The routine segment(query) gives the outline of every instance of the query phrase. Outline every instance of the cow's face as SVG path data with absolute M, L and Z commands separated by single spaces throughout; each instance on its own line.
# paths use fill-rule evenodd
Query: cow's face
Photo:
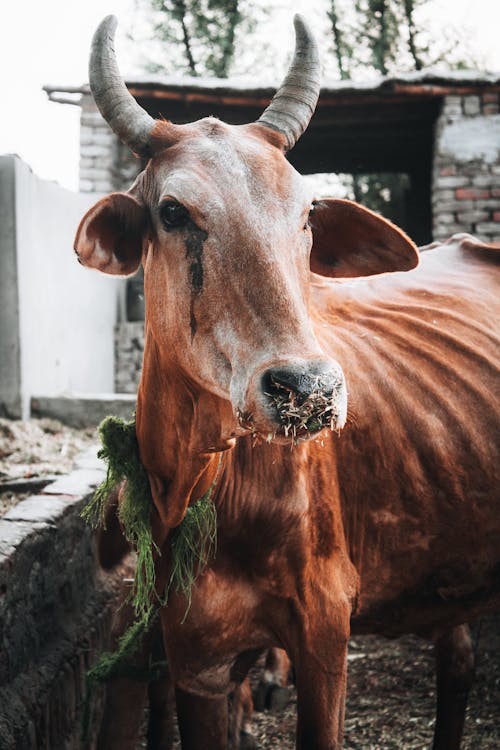
M 201 388 L 231 402 L 235 432 L 246 430 L 284 439 L 312 435 L 324 427 L 340 428 L 346 419 L 346 388 L 340 365 L 322 352 L 314 335 L 308 307 L 310 268 L 326 275 L 355 275 L 412 267 L 415 258 L 412 244 L 395 228 L 367 211 L 343 201 L 323 202 L 315 206 L 307 185 L 284 157 L 291 136 L 259 122 L 244 126 L 230 126 L 210 118 L 185 126 L 156 122 L 148 133 L 149 163 L 128 194 L 116 193 L 101 200 L 87 214 L 80 225 L 75 246 L 81 262 L 109 273 L 133 273 L 143 260 L 147 323 L 160 353 L 161 366 L 176 369 Z M 375 249 L 383 245 L 382 259 Z

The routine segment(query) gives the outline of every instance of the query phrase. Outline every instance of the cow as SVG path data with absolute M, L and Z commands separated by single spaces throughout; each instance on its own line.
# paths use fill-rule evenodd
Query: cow
M 140 454 L 152 491 L 151 525 L 158 550 L 157 588 L 164 592 L 169 576 L 170 538 L 191 505 L 209 492 L 217 510 L 218 550 L 192 588 L 189 609 L 184 594 L 172 590 L 160 614 L 164 644 L 173 681 L 183 750 L 221 750 L 227 746 L 227 693 L 246 673 L 264 648 L 282 647 L 293 664 L 297 689 L 297 747 L 301 750 L 337 750 L 342 747 L 347 648 L 350 633 L 419 634 L 438 643 L 440 689 L 448 691 L 440 705 L 434 749 L 458 748 L 461 720 L 454 712 L 465 694 L 472 667 L 465 623 L 499 606 L 500 540 L 498 433 L 498 247 L 459 235 L 419 256 L 413 242 L 390 222 L 349 200 L 317 200 L 286 158 L 311 118 L 320 91 L 318 50 L 304 20 L 295 17 L 296 49 L 287 77 L 257 122 L 233 127 L 211 117 L 186 125 L 154 120 L 131 96 L 120 77 L 112 45 L 117 20 L 108 16 L 93 36 L 89 79 L 97 106 L 117 136 L 148 163 L 129 191 L 104 196 L 86 213 L 76 234 L 75 250 L 82 265 L 112 274 L 128 275 L 143 265 L 146 309 L 144 362 L 137 400 L 136 430 Z

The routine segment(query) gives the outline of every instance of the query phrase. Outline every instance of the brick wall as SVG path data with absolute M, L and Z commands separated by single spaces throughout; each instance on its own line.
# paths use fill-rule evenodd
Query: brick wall
M 142 167 L 141 163 L 113 133 L 98 111 L 92 97 L 87 94 L 83 94 L 81 102 L 80 158 L 80 170 L 79 191 L 85 193 L 92 192 L 105 193 L 118 190 L 127 190 L 130 186 Z
M 116 327 L 115 332 L 115 390 L 119 393 L 136 393 L 141 373 L 144 347 L 144 322 L 123 322 Z
M 481 95 L 453 96 L 445 97 L 442 112 L 437 124 L 433 176 L 433 229 L 434 239 L 443 239 L 457 232 L 468 232 L 490 242 L 500 240 L 500 130 L 499 93 L 489 92 Z

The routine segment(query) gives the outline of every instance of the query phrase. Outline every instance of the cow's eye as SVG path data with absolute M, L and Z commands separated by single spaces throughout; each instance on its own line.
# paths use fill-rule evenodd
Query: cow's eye
M 165 201 L 160 208 L 160 216 L 163 224 L 167 231 L 185 226 L 189 219 L 189 212 L 183 205 L 175 201 Z

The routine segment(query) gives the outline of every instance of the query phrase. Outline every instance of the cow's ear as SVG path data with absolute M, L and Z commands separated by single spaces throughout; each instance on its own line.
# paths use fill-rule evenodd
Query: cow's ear
M 313 242 L 310 265 L 313 272 L 330 277 L 356 277 L 395 271 L 405 271 L 414 268 L 418 262 L 418 252 L 416 247 L 403 231 L 377 214 L 351 201 L 339 199 L 325 199 L 317 203 L 310 219 L 313 235 Z
M 77 231 L 74 248 L 80 262 L 85 265 L 109 274 L 129 275 L 136 271 L 141 261 L 143 243 L 148 224 L 148 215 L 146 207 L 129 193 L 113 193 L 98 201 L 84 216 Z

